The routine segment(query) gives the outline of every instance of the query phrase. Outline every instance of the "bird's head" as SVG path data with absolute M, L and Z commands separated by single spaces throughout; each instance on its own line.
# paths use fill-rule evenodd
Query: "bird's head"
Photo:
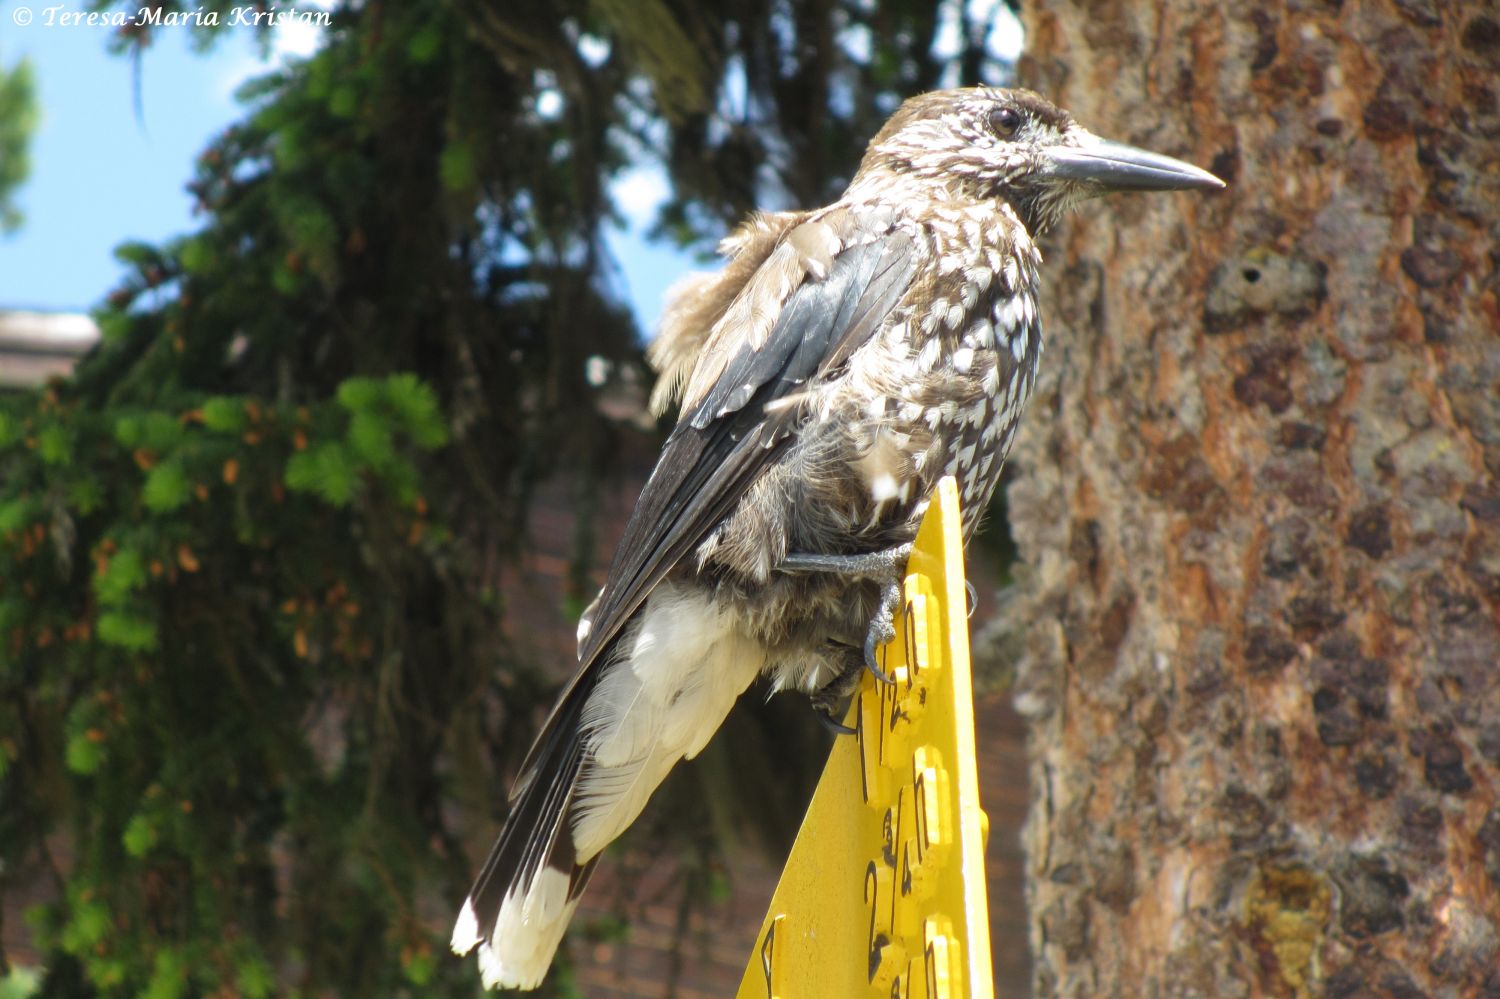
M 1109 192 L 1223 188 L 1223 182 L 1204 170 L 1172 158 L 1100 138 L 1079 125 L 1070 114 L 1031 91 L 975 87 L 931 92 L 907 100 L 870 143 L 850 191 L 887 184 L 892 176 L 940 185 L 957 197 L 974 200 L 1001 198 L 1010 203 L 1032 235 L 1048 227 L 1077 202 Z

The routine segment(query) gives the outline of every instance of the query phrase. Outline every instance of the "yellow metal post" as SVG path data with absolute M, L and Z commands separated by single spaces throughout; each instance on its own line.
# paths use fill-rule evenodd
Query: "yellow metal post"
M 887 685 L 866 674 L 847 718 L 858 733 L 836 741 L 782 876 L 737 995 L 739 999 L 837 999 L 878 996 L 899 999 L 993 999 L 983 852 L 988 823 L 979 803 L 959 504 L 954 480 L 944 478 L 924 520 L 908 565 L 896 638 L 880 651 L 882 669 L 895 681 Z

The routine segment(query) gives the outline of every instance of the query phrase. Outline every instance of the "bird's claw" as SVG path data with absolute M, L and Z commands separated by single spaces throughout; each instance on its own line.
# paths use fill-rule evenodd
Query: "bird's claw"
M 815 705 L 814 712 L 815 716 L 822 726 L 836 736 L 857 734 L 857 728 L 846 725 L 837 720 L 831 709 L 826 709 Z
M 877 648 L 891 639 L 879 637 L 873 624 L 865 641 L 864 652 L 865 666 L 878 681 L 889 685 L 895 681 L 879 667 L 877 655 Z
M 901 584 L 893 579 L 882 584 L 880 602 L 867 631 L 864 647 L 865 665 L 876 679 L 887 684 L 894 683 L 893 679 L 880 667 L 877 656 L 877 650 L 895 638 L 894 618 L 896 607 L 900 604 L 902 593 Z

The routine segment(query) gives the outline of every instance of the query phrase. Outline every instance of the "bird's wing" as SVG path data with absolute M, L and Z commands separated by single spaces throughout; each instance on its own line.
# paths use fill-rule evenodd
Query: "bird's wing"
M 666 304 L 655 338 L 647 348 L 647 359 L 660 375 L 650 397 L 651 414 L 661 416 L 677 402 L 712 337 L 739 293 L 776 250 L 784 245 L 783 237 L 807 217 L 807 212 L 756 213 L 720 242 L 718 251 L 728 262 L 718 273 L 696 273 L 679 280 L 667 291 Z
M 911 283 L 917 264 L 914 240 L 899 230 L 888 229 L 873 239 L 868 235 L 837 250 L 826 267 L 811 269 L 785 297 L 768 331 L 745 330 L 713 382 L 699 391 L 688 390 L 689 404 L 668 441 L 626 527 L 579 651 L 581 665 L 529 756 L 513 795 L 519 794 L 531 780 L 533 764 L 552 755 L 554 740 L 568 738 L 566 718 L 578 710 L 582 695 L 597 678 L 599 660 L 655 586 L 732 511 L 759 475 L 777 459 L 789 440 L 791 413 L 767 405 L 801 391 L 807 383 L 828 376 L 879 329 Z M 757 291 L 752 279 L 744 294 Z
M 761 471 L 774 461 L 787 438 L 786 430 L 767 435 L 768 406 L 837 368 L 879 328 L 911 281 L 915 254 L 909 236 L 889 231 L 881 238 L 841 249 L 820 281 L 809 275 L 786 299 L 769 334 L 758 344 L 748 339 L 737 346 L 720 375 L 684 415 L 669 440 L 625 530 L 582 653 L 586 663 L 611 641 L 654 586 L 729 514 Z

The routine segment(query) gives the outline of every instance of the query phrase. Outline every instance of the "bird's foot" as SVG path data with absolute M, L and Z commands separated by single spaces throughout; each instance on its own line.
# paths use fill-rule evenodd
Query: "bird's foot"
M 891 677 L 880 668 L 877 650 L 895 637 L 894 621 L 896 608 L 900 605 L 902 596 L 901 575 L 912 550 L 912 543 L 906 543 L 875 552 L 849 555 L 789 553 L 778 567 L 781 571 L 804 572 L 825 572 L 860 578 L 872 578 L 880 581 L 880 601 L 867 630 L 863 650 L 864 665 L 882 683 L 892 683 Z

